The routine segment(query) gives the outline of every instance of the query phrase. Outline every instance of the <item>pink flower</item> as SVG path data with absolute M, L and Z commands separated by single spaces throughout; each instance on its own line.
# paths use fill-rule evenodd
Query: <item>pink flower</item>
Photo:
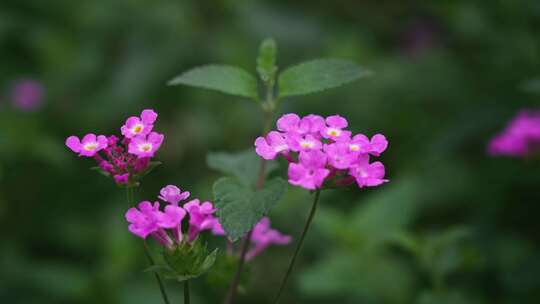
M 189 225 L 190 225 L 188 233 L 190 242 L 196 239 L 196 238 L 201 231 L 213 229 L 215 225 L 215 219 L 213 214 L 216 210 L 211 202 L 203 202 L 202 205 L 198 199 L 194 199 L 187 203 L 183 206 L 185 210 L 189 213 L 190 217 Z
M 155 132 L 151 132 L 147 137 L 138 136 L 131 139 L 130 144 L 129 142 L 128 152 L 132 154 L 136 155 L 140 158 L 149 157 L 153 157 L 155 153 L 159 148 L 163 142 L 164 136 L 161 134 Z
M 126 122 L 121 128 L 121 133 L 127 138 L 133 138 L 137 136 L 143 136 L 149 134 L 152 130 L 153 124 L 157 118 L 157 113 L 150 109 L 146 109 L 142 111 L 140 118 L 135 116 L 129 117 Z
M 156 202 L 152 205 L 149 201 L 144 201 L 138 204 L 138 208 L 131 208 L 126 212 L 125 217 L 130 224 L 128 228 L 130 232 L 144 239 L 149 235 L 154 232 L 158 231 L 159 225 L 159 204 L 160 203 Z
M 186 199 L 190 196 L 190 192 L 184 191 L 186 192 L 181 192 L 181 190 L 177 187 L 173 185 L 166 185 L 168 186 L 164 187 L 160 190 L 160 195 L 157 197 L 164 201 L 178 206 L 178 202 L 179 202 Z
M 384 165 L 380 162 L 369 163 L 369 154 L 361 154 L 355 164 L 352 165 L 350 169 L 350 175 L 354 177 L 357 183 L 360 188 L 377 186 L 382 184 L 388 182 L 388 180 L 384 179 L 385 174 L 385 170 Z
M 82 141 L 76 136 L 71 136 L 67 138 L 65 143 L 67 147 L 71 149 L 73 152 L 77 153 L 81 156 L 91 157 L 101 150 L 106 148 L 108 142 L 106 137 L 102 135 L 97 136 L 91 133 L 83 137 Z
M 288 170 L 289 183 L 311 190 L 321 187 L 325 179 L 331 171 L 325 168 L 327 158 L 326 154 L 318 150 L 313 150 L 308 152 L 300 152 L 299 157 L 299 163 L 290 163 Z
M 252 241 L 253 247 L 247 252 L 246 258 L 248 261 L 251 260 L 263 251 L 269 246 L 273 244 L 280 245 L 285 245 L 290 243 L 292 239 L 290 236 L 281 234 L 279 231 L 270 228 L 271 223 L 269 217 L 264 217 L 254 226 L 252 234 Z
M 43 85 L 39 82 L 35 80 L 29 79 L 22 79 L 24 80 L 19 80 L 13 85 L 11 94 L 11 98 L 14 106 L 20 110 L 25 111 L 34 111 L 40 108 L 43 102 L 44 93 L 44 89 Z
M 329 125 L 321 130 L 321 136 L 325 138 L 334 140 L 335 141 L 341 141 L 350 139 L 351 131 L 342 130 L 348 126 L 348 123 L 346 119 L 338 115 L 334 115 L 326 118 L 326 124 Z
M 364 153 L 368 153 L 374 156 L 378 156 L 385 151 L 388 145 L 388 141 L 387 141 L 385 136 L 381 134 L 377 134 L 372 137 L 371 140 L 363 134 L 356 134 L 351 140 L 348 145 L 351 152 Z
M 332 166 L 337 169 L 348 169 L 355 160 L 357 159 L 358 155 L 350 152 L 349 148 L 349 144 L 345 142 L 336 142 L 338 143 L 328 144 L 324 146 L 324 150 L 328 158 L 328 163 Z
M 510 122 L 504 131 L 492 139 L 488 146 L 488 152 L 492 155 L 525 156 L 532 153 L 536 153 L 540 151 L 540 111 L 521 110 Z
M 267 138 L 262 137 L 258 137 L 255 141 L 256 153 L 262 157 L 267 160 L 271 160 L 275 158 L 277 154 L 281 153 L 285 153 L 289 150 L 289 146 L 285 137 L 280 133 L 275 131 L 271 131 L 266 137 Z
M 129 178 L 129 173 L 124 173 L 126 174 L 118 174 L 113 176 L 114 178 L 116 183 L 120 185 L 121 184 L 128 184 Z
M 294 134 L 291 133 L 288 137 L 288 144 L 291 150 L 295 152 L 303 151 L 318 150 L 322 149 L 322 144 L 319 139 L 310 134 L 306 135 Z
M 298 130 L 300 121 L 300 117 L 295 114 L 291 113 L 289 114 L 285 114 L 280 117 L 277 121 L 277 128 L 279 131 L 286 132 L 295 132 Z
M 311 114 L 302 118 L 300 122 L 299 128 L 299 132 L 302 134 L 311 134 L 312 136 L 316 136 L 320 138 L 320 132 L 326 127 L 325 120 L 324 118 L 318 115 Z

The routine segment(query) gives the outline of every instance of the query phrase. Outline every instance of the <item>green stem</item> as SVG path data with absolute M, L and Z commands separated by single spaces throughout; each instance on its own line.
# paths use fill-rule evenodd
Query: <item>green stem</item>
M 190 291 L 189 280 L 185 280 L 184 283 L 184 304 L 189 304 L 190 302 Z
M 288 267 L 287 271 L 282 281 L 277 295 L 274 302 L 275 304 L 279 303 L 280 298 L 283 291 L 286 285 L 288 279 L 291 274 L 297 258 L 299 252 L 301 248 L 308 230 L 314 217 L 319 199 L 320 195 L 320 189 L 316 189 L 315 195 L 312 207 L 307 220 L 305 224 L 304 229 L 299 240 L 291 260 Z
M 158 273 L 154 273 L 157 282 L 163 299 L 164 304 L 170 304 L 165 287 L 161 278 L 159 274 Z M 133 187 L 126 187 L 126 194 L 129 207 L 132 207 L 134 204 L 134 198 Z M 146 242 L 146 240 L 144 240 L 143 245 L 145 255 L 151 267 L 155 265 L 155 263 L 150 253 L 150 251 Z

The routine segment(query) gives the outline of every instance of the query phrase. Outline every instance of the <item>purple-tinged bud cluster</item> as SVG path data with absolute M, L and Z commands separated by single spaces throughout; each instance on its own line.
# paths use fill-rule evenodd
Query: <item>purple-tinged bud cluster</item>
M 289 183 L 311 190 L 323 187 L 326 182 L 331 186 L 345 186 L 356 182 L 360 188 L 377 186 L 386 182 L 384 165 L 379 161 L 370 163 L 370 157 L 377 157 L 386 150 L 388 143 L 384 135 L 376 134 L 371 139 L 362 134 L 352 135 L 351 131 L 346 130 L 348 123 L 346 119 L 338 115 L 329 116 L 326 119 L 320 116 L 311 114 L 301 118 L 294 113 L 283 115 L 277 122 L 277 131 L 271 131 L 264 137 L 257 138 L 255 142 L 256 153 L 267 160 L 271 160 L 281 153 L 289 162 L 288 174 Z
M 81 139 L 76 136 L 71 136 L 66 139 L 66 146 L 74 152 L 79 154 L 79 156 L 94 157 L 100 169 L 113 177 L 116 183 L 120 185 L 135 182 L 134 177 L 148 169 L 151 159 L 162 144 L 164 137 L 163 135 L 152 131 L 153 125 L 157 118 L 157 113 L 149 109 L 143 110 L 140 117 L 129 117 L 126 122 L 121 128 L 121 133 L 125 136 L 121 139 L 113 135 L 107 137 L 103 135 L 88 134 Z
M 150 236 L 164 246 L 171 249 L 183 242 L 192 243 L 202 231 L 221 229 L 218 221 L 214 214 L 216 210 L 211 202 L 206 201 L 202 203 L 197 199 L 193 199 L 180 207 L 179 202 L 188 199 L 190 192 L 182 192 L 177 186 L 169 185 L 161 189 L 158 198 L 164 201 L 166 204 L 164 208 L 160 210 L 160 202 L 156 201 L 152 203 L 148 201 L 143 201 L 139 203 L 137 208 L 133 207 L 126 212 L 125 217 L 129 224 L 128 230 L 135 235 L 144 239 Z M 189 215 L 189 226 L 186 239 L 182 230 L 182 221 Z
M 530 155 L 540 151 L 540 111 L 522 110 L 514 117 L 503 131 L 492 139 L 488 146 L 488 151 L 491 155 L 522 156 Z

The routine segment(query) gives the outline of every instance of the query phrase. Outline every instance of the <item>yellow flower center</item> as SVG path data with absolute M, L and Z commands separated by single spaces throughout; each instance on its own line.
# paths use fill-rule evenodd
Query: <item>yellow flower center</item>
M 327 133 L 328 135 L 334 137 L 339 136 L 341 132 L 337 129 L 332 128 L 327 131 Z
M 136 124 L 132 130 L 132 132 L 136 134 L 140 133 L 143 129 L 144 128 L 143 125 L 139 124 L 137 124 L 137 126 Z
M 146 144 L 142 144 L 139 146 L 139 150 L 143 152 L 147 152 L 151 151 L 152 147 L 152 145 L 148 143 L 144 143 Z
M 302 141 L 304 142 L 300 142 L 302 143 L 300 144 L 302 148 L 313 148 L 313 143 L 309 141 Z
M 96 142 L 90 142 L 92 143 L 88 143 L 83 146 L 83 149 L 87 151 L 92 151 L 96 149 L 98 145 L 97 144 Z
M 359 145 L 355 144 L 350 144 L 352 145 L 349 145 L 350 150 L 353 151 L 359 151 L 360 148 Z

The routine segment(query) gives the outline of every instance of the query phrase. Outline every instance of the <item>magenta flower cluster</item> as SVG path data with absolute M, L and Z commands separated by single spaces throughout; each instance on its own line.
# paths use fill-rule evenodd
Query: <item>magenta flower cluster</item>
M 113 135 L 107 137 L 103 135 L 96 135 L 92 133 L 86 135 L 81 139 L 76 136 L 71 136 L 66 139 L 66 146 L 76 153 L 80 156 L 89 157 L 94 157 L 100 169 L 114 177 L 117 184 L 127 184 L 134 181 L 133 177 L 147 169 L 151 159 L 162 144 L 164 137 L 163 135 L 152 131 L 155 122 L 157 118 L 157 113 L 150 109 L 142 110 L 140 117 L 129 117 L 120 130 L 124 137 L 121 139 Z
M 327 181 L 334 186 L 348 185 L 355 182 L 360 188 L 377 186 L 386 182 L 384 165 L 378 161 L 370 163 L 370 157 L 377 157 L 386 150 L 388 143 L 384 135 L 377 134 L 370 138 L 362 134 L 352 135 L 351 131 L 347 130 L 348 124 L 347 120 L 339 115 L 335 115 L 324 118 L 313 114 L 301 118 L 296 114 L 284 114 L 277 122 L 277 131 L 271 131 L 264 137 L 260 137 L 255 140 L 256 153 L 266 160 L 272 160 L 278 155 L 283 155 L 289 162 L 288 173 L 289 183 L 311 190 L 321 188 Z
M 492 155 L 523 156 L 529 155 L 540 151 L 540 111 L 522 110 L 512 119 L 503 131 L 492 139 L 488 146 L 488 152 Z
M 164 246 L 171 249 L 176 245 L 184 241 L 191 243 L 195 240 L 202 231 L 216 229 L 219 224 L 218 220 L 213 216 L 216 210 L 211 202 L 206 201 L 201 203 L 199 199 L 193 199 L 181 206 L 178 203 L 187 199 L 191 193 L 183 192 L 177 187 L 173 185 L 169 185 L 161 189 L 158 198 L 162 200 L 166 203 L 165 207 L 161 209 L 160 202 L 156 201 L 152 203 L 148 201 L 143 201 L 139 203 L 137 208 L 133 207 L 126 212 L 125 217 L 129 224 L 128 230 L 135 235 L 144 239 L 150 236 Z M 189 227 L 185 238 L 182 229 L 182 221 L 189 215 Z

